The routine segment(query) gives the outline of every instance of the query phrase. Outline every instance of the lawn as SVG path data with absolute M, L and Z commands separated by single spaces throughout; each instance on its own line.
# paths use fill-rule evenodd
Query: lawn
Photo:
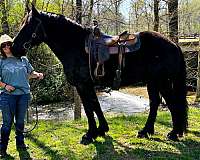
M 163 159 L 180 160 L 200 160 L 200 125 L 199 121 L 200 109 L 192 107 L 190 107 L 189 114 L 189 131 L 185 137 L 179 142 L 168 141 L 166 138 L 166 134 L 171 130 L 171 118 L 168 110 L 160 110 L 155 125 L 156 134 L 148 139 L 141 139 L 137 138 L 137 131 L 143 127 L 148 114 L 147 112 L 134 115 L 133 116 L 115 115 L 110 114 L 106 115 L 110 128 L 110 130 L 105 138 L 97 138 L 96 141 L 89 145 L 85 146 L 79 143 L 81 136 L 85 133 L 87 126 L 87 122 L 85 117 L 78 121 L 39 121 L 39 124 L 36 129 L 26 136 L 26 144 L 29 146 L 27 151 L 16 151 L 15 144 L 14 131 L 12 131 L 8 150 L 9 156 L 5 159 L 23 159 L 46 160 L 142 160 L 146 159 L 159 160 Z

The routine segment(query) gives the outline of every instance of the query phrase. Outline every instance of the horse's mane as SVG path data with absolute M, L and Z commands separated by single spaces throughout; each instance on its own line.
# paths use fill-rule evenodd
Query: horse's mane
M 50 21 L 51 19 L 51 23 L 55 23 L 59 25 L 60 26 L 67 25 L 65 24 L 69 25 L 74 26 L 72 27 L 79 28 L 81 30 L 88 30 L 88 28 L 84 26 L 69 18 L 68 18 L 65 16 L 64 15 L 51 12 L 49 12 L 41 11 L 40 14 L 42 17 L 45 17 L 49 19 Z

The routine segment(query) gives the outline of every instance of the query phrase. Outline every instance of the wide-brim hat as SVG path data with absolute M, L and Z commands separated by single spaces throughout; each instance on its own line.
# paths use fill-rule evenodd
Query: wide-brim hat
M 1 36 L 0 39 L 0 47 L 2 43 L 9 42 L 13 42 L 13 39 L 9 36 L 6 34 L 5 34 Z

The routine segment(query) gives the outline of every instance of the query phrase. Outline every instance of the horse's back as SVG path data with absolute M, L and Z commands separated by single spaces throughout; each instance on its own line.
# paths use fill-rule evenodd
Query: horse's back
M 179 46 L 170 40 L 159 33 L 157 32 L 153 32 L 148 31 L 144 32 L 141 32 L 140 35 L 142 45 L 141 48 L 141 52 L 143 52 L 144 56 L 144 60 L 149 64 L 156 65 L 154 66 L 160 65 L 171 70 L 172 73 L 172 71 L 176 72 L 179 68 L 183 60 L 183 57 L 182 52 Z
M 129 53 L 124 56 L 125 58 L 125 63 L 124 67 L 122 71 L 122 85 L 129 85 L 134 83 L 141 82 L 145 83 L 150 79 L 154 78 L 158 78 L 162 76 L 167 77 L 172 77 L 176 75 L 183 66 L 181 66 L 181 61 L 182 63 L 183 59 L 182 53 L 179 47 L 174 43 L 159 33 L 157 32 L 144 31 L 139 33 L 140 40 L 141 42 L 141 46 L 139 50 L 132 53 Z

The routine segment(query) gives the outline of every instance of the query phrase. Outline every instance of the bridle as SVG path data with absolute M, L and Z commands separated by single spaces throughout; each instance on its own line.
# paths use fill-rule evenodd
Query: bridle
M 34 32 L 32 33 L 31 37 L 28 41 L 23 44 L 23 48 L 26 50 L 30 50 L 31 46 L 32 48 L 31 44 L 36 37 L 37 37 L 37 33 L 40 27 L 42 30 L 42 31 L 44 39 L 47 39 L 47 35 L 45 31 L 44 27 L 41 20 L 40 19 L 36 17 L 35 20 L 39 22 L 38 23 L 35 28 Z

